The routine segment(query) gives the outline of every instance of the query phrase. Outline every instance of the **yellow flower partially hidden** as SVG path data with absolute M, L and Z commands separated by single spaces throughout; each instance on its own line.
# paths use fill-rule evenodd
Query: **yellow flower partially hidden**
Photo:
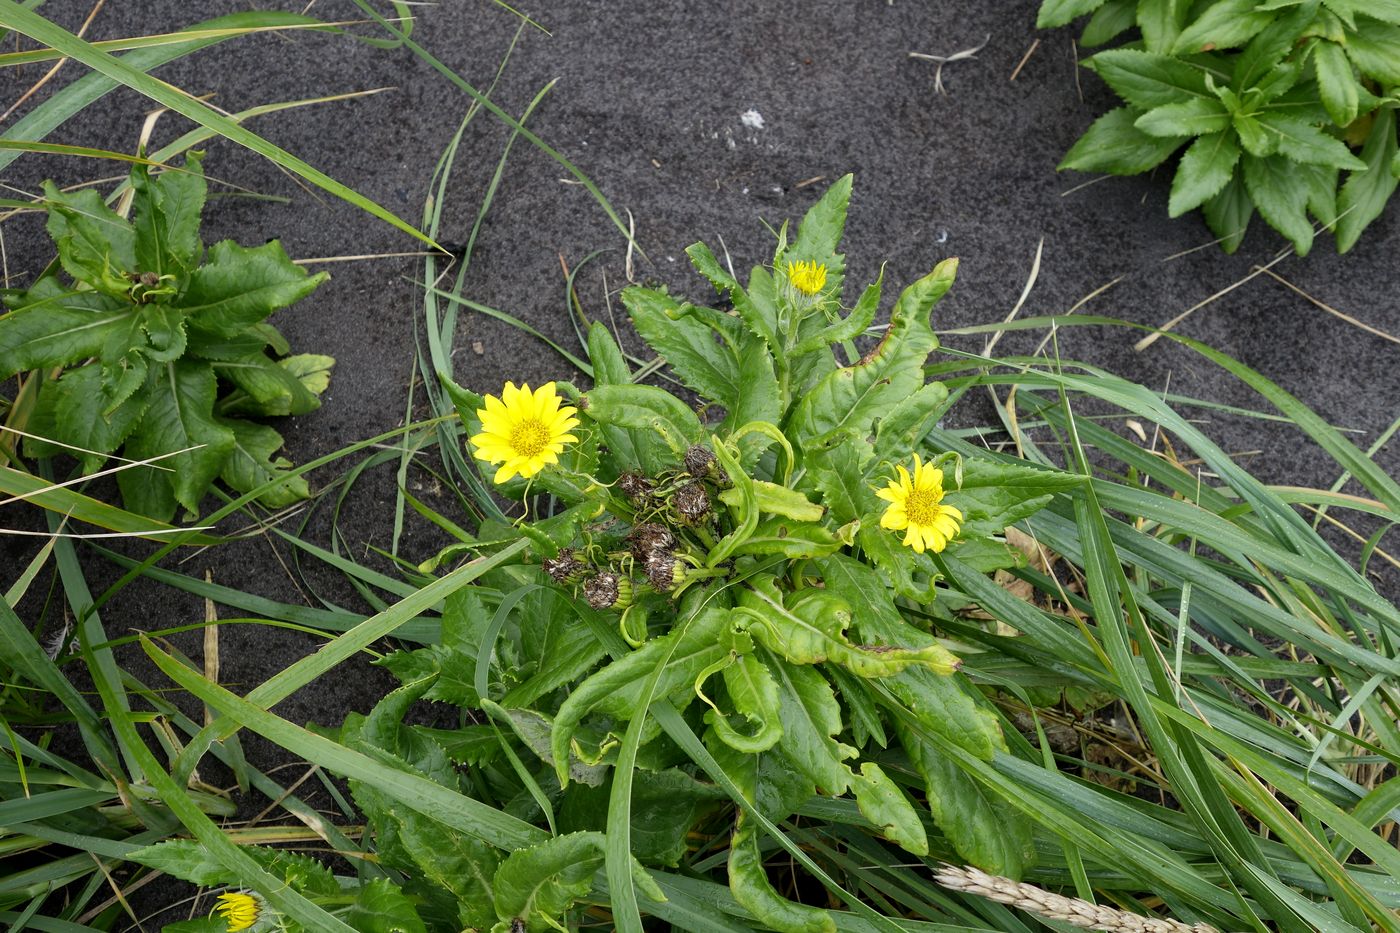
M 905 531 L 903 544 L 912 547 L 918 554 L 928 550 L 939 553 L 958 532 L 963 516 L 958 508 L 941 504 L 944 494 L 942 485 L 943 471 L 933 466 L 924 464 L 916 453 L 913 476 L 903 465 L 898 466 L 898 481 L 891 480 L 886 488 L 877 490 L 876 495 L 890 502 L 880 521 L 881 528 Z
M 485 396 L 485 408 L 476 410 L 483 430 L 469 439 L 477 458 L 501 466 L 494 476 L 494 483 L 501 484 L 518 475 L 528 478 L 540 472 L 545 466 L 557 463 L 566 443 L 579 440 L 568 431 L 580 423 L 574 407 L 562 406 L 553 381 L 532 392 L 528 384 L 519 388 L 507 381 L 500 398 L 490 395 Z
M 787 272 L 790 283 L 800 292 L 808 297 L 817 295 L 825 285 L 827 276 L 827 269 L 825 265 L 810 261 L 797 261 L 787 263 Z
M 260 901 L 251 894 L 241 892 L 220 894 L 215 910 L 227 924 L 227 930 L 231 933 L 248 930 L 258 921 L 261 909 Z

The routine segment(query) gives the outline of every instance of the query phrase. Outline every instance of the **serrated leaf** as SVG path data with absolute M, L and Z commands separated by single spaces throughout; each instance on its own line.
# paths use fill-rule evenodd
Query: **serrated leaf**
M 932 309 L 953 284 L 958 262 L 952 258 L 939 263 L 934 270 L 905 289 L 895 307 L 888 330 L 879 345 L 857 363 L 826 375 L 795 407 L 784 428 L 794 439 L 810 439 L 847 432 L 861 438 L 868 435 L 875 419 L 924 385 L 923 364 L 939 343 L 929 324 Z
M 791 348 L 790 355 L 794 357 L 826 348 L 833 344 L 853 340 L 861 335 L 870 327 L 878 310 L 884 271 L 883 266 L 877 281 L 866 288 L 848 316 L 822 327 L 808 336 L 803 337 Z
M 104 391 L 99 365 L 95 363 L 65 372 L 58 382 L 45 384 L 40 391 L 44 394 L 54 394 L 54 432 L 52 438 L 91 453 L 78 453 L 85 474 L 98 470 L 106 458 L 100 455 L 116 451 L 139 423 L 150 401 L 144 394 L 113 406 L 111 397 Z
M 1246 189 L 1242 178 L 1237 173 L 1219 193 L 1205 202 L 1203 212 L 1211 231 L 1219 238 L 1222 250 L 1228 254 L 1234 253 L 1242 242 L 1255 209 Z
M 985 871 L 1014 879 L 1020 878 L 1034 857 L 1030 822 L 1017 811 L 984 790 L 954 763 L 916 735 L 907 725 L 896 722 L 896 733 L 911 763 L 924 782 L 926 799 L 934 821 L 962 858 Z
M 1133 27 L 1136 23 L 1137 0 L 1108 0 L 1108 2 L 1097 10 L 1086 25 L 1080 37 L 1080 45 L 1087 48 L 1093 48 L 1106 44 Z
M 1265 129 L 1263 125 L 1256 116 L 1237 112 L 1233 117 L 1232 125 L 1245 152 L 1253 156 L 1261 158 L 1273 155 L 1277 150 L 1278 137 Z
M 686 252 L 690 259 L 694 268 L 712 284 L 718 295 L 723 296 L 740 287 L 738 282 L 730 272 L 723 268 L 708 246 L 702 242 L 697 242 L 686 248 Z
M 1265 100 L 1273 98 L 1295 83 L 1301 71 L 1298 61 L 1286 61 L 1303 35 L 1318 18 L 1318 0 L 1303 0 L 1291 9 L 1284 11 L 1257 10 L 1270 15 L 1271 20 L 1249 43 L 1236 59 L 1231 82 L 1233 87 L 1242 91 L 1257 87 Z
M 1297 119 L 1269 111 L 1264 111 L 1257 117 L 1266 129 L 1277 137 L 1276 147 L 1279 153 L 1297 162 L 1334 167 L 1356 171 L 1366 169 L 1366 163 L 1353 156 L 1345 144 L 1316 127 Z
M 1141 30 L 1146 48 L 1152 52 L 1166 52 L 1170 50 L 1179 35 L 1191 8 L 1191 0 L 1138 0 L 1136 20 Z
M 191 326 L 225 336 L 232 336 L 261 321 L 273 312 L 286 307 L 307 296 L 330 277 L 325 271 L 312 276 L 288 258 L 279 241 L 274 240 L 256 248 L 244 248 L 226 239 L 214 245 L 209 251 L 206 262 L 192 273 L 186 290 L 179 300 L 179 305 L 189 316 Z
M 912 667 L 881 682 L 926 727 L 984 760 L 990 760 L 996 751 L 1005 747 L 996 717 L 976 702 L 962 675 L 941 676 L 921 667 Z M 854 622 L 858 636 L 867 643 L 922 645 L 934 641 L 931 636 L 914 628 L 904 621 L 895 607 L 883 580 L 868 565 L 844 555 L 835 555 L 820 560 L 817 565 L 829 590 L 864 608 Z
M 1036 26 L 1041 29 L 1056 28 L 1067 24 L 1078 17 L 1094 11 L 1103 5 L 1106 0 L 1043 0 L 1038 12 Z
M 1117 175 L 1132 175 L 1147 171 L 1161 163 L 1185 142 L 1185 138 L 1167 138 L 1155 137 L 1141 131 L 1134 124 L 1142 112 L 1132 108 L 1122 107 L 1109 111 L 1093 123 L 1073 146 L 1057 166 L 1057 170 L 1074 170 L 1084 172 L 1101 172 Z
M 145 332 L 147 345 L 141 351 L 154 362 L 161 363 L 174 361 L 184 355 L 187 342 L 184 314 L 168 305 L 154 304 L 145 307 L 140 316 L 141 328 Z
M 409 898 L 398 885 L 385 878 L 377 878 L 361 884 L 355 899 L 345 917 L 345 921 L 354 929 L 363 933 L 428 933 L 426 926 Z
M 1241 152 L 1233 132 L 1226 131 L 1201 136 L 1183 154 L 1173 181 L 1169 202 L 1169 215 L 1175 218 L 1201 205 L 1221 192 L 1233 176 Z
M 862 763 L 859 773 L 852 774 L 852 789 L 861 813 L 872 823 L 883 837 L 899 845 L 907 851 L 919 857 L 927 855 L 929 850 L 927 836 L 916 811 L 907 797 L 876 763 L 867 761 Z
M 1264 220 L 1291 242 L 1300 257 L 1310 252 L 1314 235 L 1312 226 L 1306 215 L 1308 192 L 1306 188 L 1295 183 L 1293 163 L 1281 156 L 1276 155 L 1261 159 L 1247 154 L 1243 157 L 1243 177 L 1248 194 Z
M 1191 55 L 1199 52 L 1235 48 L 1243 45 L 1274 21 L 1274 13 L 1257 11 L 1256 0 L 1219 0 L 1209 6 L 1189 25 L 1184 28 L 1171 48 L 1172 55 Z
M 0 317 L 0 377 L 7 377 L 26 370 L 60 365 L 100 355 L 110 336 L 128 331 L 138 312 L 134 307 L 89 293 L 89 298 L 62 288 L 54 278 L 40 279 L 28 294 L 35 299 Z M 105 308 L 93 309 L 94 303 Z
M 502 861 L 493 879 L 493 903 L 500 922 L 492 929 L 498 933 L 512 933 L 512 921 L 519 921 L 529 933 L 542 933 L 560 928 L 558 921 L 577 899 L 591 891 L 593 874 L 603 865 L 606 837 L 599 832 L 579 832 L 554 837 L 529 848 L 515 851 Z M 656 901 L 665 901 L 664 896 L 650 876 L 633 858 L 632 880 L 645 895 Z
M 158 175 L 152 176 L 149 167 L 141 163 L 134 165 L 131 174 L 133 192 L 132 221 L 135 232 L 135 258 L 138 270 L 158 274 L 186 274 L 197 266 L 202 250 L 199 235 L 201 216 L 206 196 L 206 186 L 201 161 L 203 152 L 189 151 L 182 168 L 168 167 Z
M 1397 142 L 1395 110 L 1383 107 L 1376 115 L 1370 134 L 1361 153 L 1361 159 L 1368 167 L 1367 171 L 1350 173 L 1340 192 L 1337 205 L 1339 218 L 1336 227 L 1337 248 L 1342 254 L 1353 247 L 1366 227 L 1380 215 L 1397 187 L 1397 175 L 1392 169 L 1400 158 Z
M 817 202 L 807 211 L 799 225 L 797 237 L 790 247 L 782 252 L 780 263 L 785 270 L 788 261 L 811 261 L 825 266 L 828 273 L 823 294 L 839 296 L 845 269 L 844 255 L 837 252 L 844 232 L 854 175 L 848 173 L 830 185 Z
M 637 709 L 646 680 L 656 665 L 668 659 L 653 693 L 653 701 L 693 691 L 695 678 L 726 654 L 718 640 L 728 618 L 727 611 L 710 606 L 668 633 L 651 639 L 639 649 L 611 663 L 582 681 L 562 704 L 555 718 L 551 742 L 551 748 L 561 785 L 567 784 L 565 771 L 571 738 L 584 718 L 595 710 L 619 719 L 628 719 L 643 712 Z
M 135 235 L 131 225 L 109 208 L 96 190 L 88 188 L 69 193 L 62 192 L 51 182 L 44 182 L 44 202 L 48 210 L 47 230 L 57 246 L 62 267 L 73 279 L 87 283 L 100 292 L 118 298 L 125 297 L 132 283 L 130 274 L 136 270 Z
M 802 483 L 818 494 L 818 498 L 828 509 L 834 522 L 841 525 L 857 520 L 880 506 L 880 501 L 875 495 L 866 479 L 866 471 L 874 460 L 874 447 L 869 441 L 846 434 L 828 447 L 813 447 L 807 451 L 806 460 L 807 471 Z
M 1085 62 L 1125 101 L 1139 110 L 1147 110 L 1192 99 L 1215 99 L 1208 89 L 1203 70 L 1172 56 L 1131 49 L 1115 49 L 1099 53 Z
M 213 413 L 217 380 L 207 364 L 182 360 L 155 367 L 149 389 L 150 403 L 140 423 L 127 441 L 124 454 L 130 459 L 141 460 L 172 453 L 157 464 L 173 472 L 166 474 L 176 502 L 192 513 L 197 513 L 200 500 L 234 448 L 235 440 L 232 431 L 216 422 Z M 139 500 L 159 502 L 145 497 L 146 490 L 137 490 L 137 486 L 155 467 L 140 467 L 122 471 L 117 477 L 125 499 L 130 487 Z M 166 521 L 174 513 L 172 504 L 159 514 L 146 513 L 151 517 Z
M 1400 25 L 1379 22 L 1363 18 L 1358 21 L 1358 30 L 1348 33 L 1345 49 L 1347 54 L 1362 74 L 1386 84 L 1400 84 Z
M 807 498 L 802 492 L 762 480 L 752 480 L 752 487 L 757 507 L 762 513 L 789 518 L 797 521 L 812 522 L 819 521 L 825 514 L 826 509 Z M 739 488 L 730 488 L 719 493 L 718 497 L 721 502 L 734 507 L 740 506 L 743 496 Z
M 1344 127 L 1349 125 L 1358 117 L 1361 88 L 1356 78 L 1352 65 L 1343 48 L 1335 43 L 1323 40 L 1315 43 L 1313 47 L 1313 59 L 1320 97 L 1329 115 L 1336 125 Z
M 823 525 L 776 516 L 760 520 L 754 530 L 732 552 L 732 556 L 751 555 L 778 555 L 791 559 L 808 558 L 834 552 L 842 546 L 842 542 Z
M 909 451 L 915 449 L 936 423 L 945 410 L 948 392 L 942 383 L 932 382 L 921 387 L 911 395 L 899 401 L 880 420 L 876 427 L 875 455 L 878 460 L 894 461 L 905 459 Z
M 497 851 L 481 841 L 458 832 L 408 807 L 391 807 L 381 815 L 381 820 L 393 820 L 396 842 L 412 860 L 422 879 L 451 893 L 463 912 L 462 919 L 467 925 L 485 928 L 495 920 L 494 911 L 490 909 L 493 876 L 501 861 Z
M 1154 108 L 1145 113 L 1134 122 L 1136 128 L 1152 136 L 1165 137 L 1198 136 L 1203 134 L 1223 132 L 1231 125 L 1231 116 L 1217 99 L 1193 98 L 1188 100 Z
M 268 417 L 306 414 L 320 407 L 319 394 L 327 388 L 334 359 L 327 356 L 302 354 L 273 362 L 260 352 L 246 358 L 214 363 L 214 369 L 219 375 L 238 386 L 239 391 L 232 392 L 220 401 L 219 410 L 225 414 L 248 414 Z
M 202 887 L 241 886 L 245 882 L 211 855 L 202 843 L 191 839 L 171 839 L 138 849 L 125 856 L 129 860 Z M 303 893 L 326 896 L 339 894 L 340 887 L 330 870 L 313 858 L 288 850 L 246 845 L 242 851 L 252 858 L 265 870 L 286 882 L 290 886 Z
M 1333 167 L 1310 165 L 1298 167 L 1298 181 L 1306 188 L 1308 209 L 1324 228 L 1332 229 L 1338 220 L 1337 205 L 1339 170 Z
M 640 468 L 652 475 L 674 467 L 682 461 L 689 446 L 703 441 L 704 432 L 694 412 L 672 394 L 655 386 L 633 385 L 598 385 L 586 395 L 587 402 L 579 406 L 581 413 L 594 423 L 626 430 L 637 450 L 638 462 L 626 465 L 630 468 Z
M 222 467 L 220 478 L 231 488 L 242 493 L 247 493 L 267 483 L 279 480 L 278 484 L 260 494 L 257 501 L 270 508 L 282 508 L 309 497 L 310 491 L 305 476 L 284 476 L 292 466 L 291 460 L 276 455 L 283 445 L 282 436 L 273 428 L 238 419 L 218 418 L 218 423 L 230 430 L 234 437 L 234 446 Z
M 795 665 L 780 661 L 770 665 L 780 692 L 779 711 L 783 733 L 779 745 L 796 770 L 819 788 L 831 795 L 842 795 L 850 785 L 851 773 L 844 760 L 857 756 L 858 751 L 834 738 L 842 732 L 841 708 L 830 685 L 816 668 L 808 665 Z
M 1032 515 L 1046 504 L 1054 493 L 1072 489 L 1084 483 L 1080 475 L 978 458 L 969 458 L 963 461 L 961 483 L 958 488 L 947 490 L 946 501 L 962 510 L 964 517 L 962 534 L 972 536 L 983 534 L 1000 534 L 1005 527 Z

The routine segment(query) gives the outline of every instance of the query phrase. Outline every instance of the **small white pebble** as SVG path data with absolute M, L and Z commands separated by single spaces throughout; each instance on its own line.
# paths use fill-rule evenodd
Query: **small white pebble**
M 761 130 L 765 128 L 765 121 L 762 115 L 756 110 L 751 109 L 740 115 L 740 120 L 746 127 L 756 130 Z

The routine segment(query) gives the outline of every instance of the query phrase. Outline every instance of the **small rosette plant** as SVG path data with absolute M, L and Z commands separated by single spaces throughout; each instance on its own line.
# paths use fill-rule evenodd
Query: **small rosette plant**
M 946 755 L 946 743 L 985 761 L 1005 746 L 996 715 L 959 670 L 955 647 L 925 621 L 947 573 L 979 575 L 1018 562 L 1000 535 L 1075 478 L 927 449 L 921 442 L 950 402 L 945 387 L 924 375 L 936 341 L 930 313 L 952 284 L 957 262 L 946 260 L 902 291 L 885 328 L 876 327 L 884 284 L 877 280 L 847 304 L 841 239 L 851 187 L 848 175 L 811 209 L 792 240 L 784 225 L 772 260 L 740 283 L 699 243 L 688 254 L 722 301 L 716 308 L 637 286 L 622 293 L 634 327 L 701 404 L 637 381 L 608 329 L 596 323 L 588 335 L 594 386 L 506 384 L 500 395 L 479 396 L 448 381 L 483 480 L 502 495 L 527 501 L 529 521 L 491 522 L 423 566 L 431 572 L 464 553 L 482 554 L 524 539 L 534 557 L 492 568 L 445 603 L 441 643 L 384 659 L 405 685 L 368 717 L 351 717 L 339 734 L 346 744 L 404 756 L 406 765 L 459 788 L 453 758 L 483 780 L 534 772 L 530 763 L 500 757 L 513 742 L 554 777 L 552 789 L 521 787 L 520 811 L 545 820 L 560 835 L 506 857 L 475 843 L 453 851 L 473 867 L 448 891 L 420 876 L 435 857 L 424 826 L 370 786 L 351 782 L 387 864 L 403 873 L 404 892 L 474 928 L 545 930 L 591 889 L 593 869 L 622 870 L 644 901 L 661 897 L 639 865 L 676 866 L 692 855 L 688 835 L 702 827 L 731 824 L 726 878 L 737 901 L 774 930 L 834 930 L 829 913 L 780 894 L 765 874 L 760 828 L 793 815 L 817 795 L 850 803 L 862 826 L 918 857 L 931 852 L 925 821 L 938 825 L 957 857 L 1014 877 L 1032 857 L 1029 825 L 1013 813 L 996 811 Z M 445 702 L 490 716 L 489 723 L 448 730 L 394 724 L 417 698 Z M 526 902 L 506 895 L 528 881 L 549 887 L 551 899 Z

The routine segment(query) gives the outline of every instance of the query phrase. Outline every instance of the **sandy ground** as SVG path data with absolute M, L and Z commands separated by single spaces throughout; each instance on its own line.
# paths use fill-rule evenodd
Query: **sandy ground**
M 1094 75 L 1076 67 L 1075 31 L 1035 31 L 1035 0 L 958 4 L 889 0 L 812 0 L 807 3 L 556 0 L 535 11 L 543 28 L 522 29 L 493 99 L 516 116 L 553 81 L 528 125 L 587 174 L 634 228 L 647 258 L 634 257 L 635 276 L 703 301 L 709 287 L 688 268 L 683 248 L 703 238 L 741 270 L 772 259 L 770 226 L 801 215 L 830 181 L 849 171 L 857 176 L 846 245 L 852 282 L 870 281 L 885 262 L 887 282 L 903 285 L 949 255 L 962 258 L 958 284 L 936 313 L 940 330 L 1004 319 L 1016 305 L 1040 253 L 1038 274 L 1020 316 L 1064 313 L 1112 282 L 1081 310 L 1155 326 L 1229 288 L 1177 328 L 1265 373 L 1366 446 L 1400 413 L 1400 346 L 1337 320 L 1268 274 L 1249 277 L 1285 245 L 1257 219 L 1238 255 L 1221 254 L 1199 215 L 1167 219 L 1168 175 L 1098 179 L 1054 172 L 1059 157 L 1112 98 Z M 260 118 L 251 128 L 412 222 L 420 220 L 432 168 L 471 100 L 407 50 L 381 50 L 339 35 L 300 33 L 232 40 L 157 71 L 159 77 L 231 111 L 266 103 L 387 87 L 377 95 Z M 517 316 L 564 345 L 576 347 L 561 270 L 603 250 L 579 274 L 579 296 L 589 315 L 622 314 L 615 291 L 626 282 L 625 239 L 559 163 L 522 141 L 514 147 L 466 278 L 471 299 Z M 414 321 L 421 308 L 420 258 L 324 263 L 333 280 L 277 321 L 297 349 L 332 354 L 340 362 L 321 411 L 281 426 L 294 459 L 307 460 L 401 423 L 414 364 Z M 203 237 L 253 244 L 278 236 L 294 258 L 412 252 L 415 241 L 339 201 L 306 191 L 263 159 L 220 140 L 208 144 L 207 173 L 229 184 L 208 211 Z M 1392 207 L 1349 256 L 1339 257 L 1325 236 L 1306 259 L 1289 256 L 1271 269 L 1299 289 L 1384 331 L 1400 335 L 1400 213 Z M 1072 327 L 1059 333 L 1059 354 L 1095 364 L 1155 388 L 1248 408 L 1264 407 L 1251 391 L 1191 352 L 1164 341 L 1136 353 L 1130 331 Z M 305 559 L 301 577 L 286 546 L 262 539 L 188 556 L 176 569 L 287 601 L 324 599 L 364 611 L 342 582 Z M 490 84 L 521 23 L 490 0 L 449 0 L 418 10 L 415 38 L 478 89 Z M 498 321 L 464 314 L 454 358 L 459 382 L 494 392 L 506 378 L 535 382 L 576 376 L 549 348 Z M 1337 468 L 1287 424 L 1201 414 L 1210 433 L 1268 481 L 1330 486 Z M 444 207 L 444 241 L 465 242 L 510 130 L 484 113 L 468 129 Z M 102 8 L 87 36 L 110 38 L 168 31 L 247 6 L 244 2 L 127 1 Z M 314 646 L 308 638 L 258 627 L 224 627 L 223 679 L 248 688 Z M 119 91 L 51 135 L 51 141 L 133 151 L 149 103 Z M 293 721 L 337 722 L 346 709 L 367 709 L 389 683 L 385 674 L 357 670 L 316 683 L 278 708 Z M 141 582 L 116 597 L 102 614 L 109 633 L 202 619 L 200 600 Z M 386 470 L 359 483 L 341 515 L 343 541 L 357 554 L 388 545 L 394 477 Z M 69 183 L 119 172 L 111 163 L 28 155 L 4 172 L 4 183 L 31 192 L 45 176 Z M 38 221 L 22 218 L 1 227 L 9 278 L 25 284 L 52 254 Z M 8 106 L 47 66 L 0 73 L 0 105 Z M 76 29 L 90 5 L 50 0 L 42 12 Z M 946 65 L 936 92 L 935 65 L 908 53 L 948 54 L 986 44 L 976 56 Z M 309 11 L 324 20 L 359 19 L 354 3 L 320 0 Z M 411 560 L 430 553 L 437 539 L 410 529 L 401 546 Z M 957 414 L 958 425 L 989 424 L 989 409 L 975 404 Z M 166 115 L 155 129 L 158 143 L 186 129 L 183 119 Z M 1039 335 L 1006 337 L 999 352 L 1030 352 Z M 103 560 L 89 561 L 95 590 L 117 576 Z M 0 541 L 12 560 L 30 552 L 28 540 Z M 1380 454 L 1392 474 L 1400 474 L 1400 444 Z M 254 737 L 248 742 L 254 760 L 272 761 L 273 751 Z M 319 514 L 309 527 L 313 541 L 326 542 L 327 522 Z M 979 350 L 985 338 L 948 338 L 948 345 Z M 0 512 L 9 528 L 29 521 L 12 508 Z M 303 3 L 266 2 L 259 7 L 301 10 Z M 83 71 L 70 63 L 53 88 Z M 197 657 L 197 636 L 177 643 Z M 20 607 L 36 619 L 38 599 Z

